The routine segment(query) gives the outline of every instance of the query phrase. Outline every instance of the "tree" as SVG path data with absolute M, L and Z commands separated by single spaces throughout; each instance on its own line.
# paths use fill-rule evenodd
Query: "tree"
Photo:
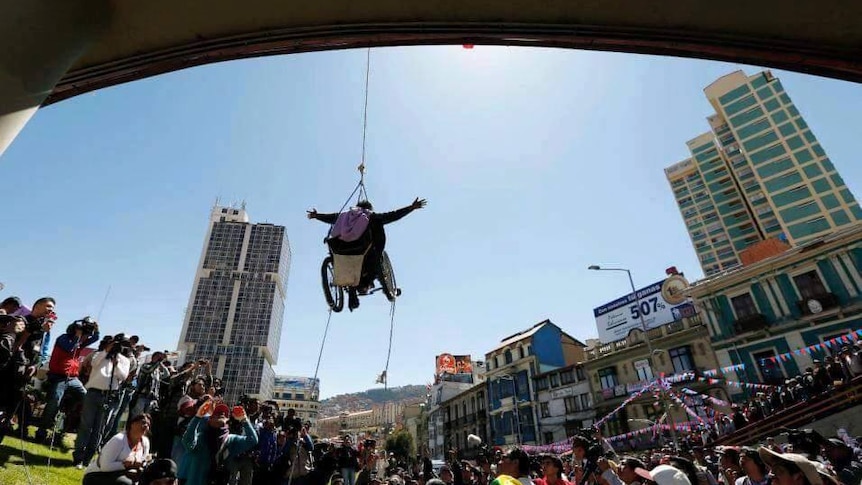
M 389 436 L 386 440 L 386 451 L 389 453 L 393 453 L 396 459 L 405 463 L 409 463 L 413 455 L 414 445 L 412 436 L 405 430 L 401 430 Z

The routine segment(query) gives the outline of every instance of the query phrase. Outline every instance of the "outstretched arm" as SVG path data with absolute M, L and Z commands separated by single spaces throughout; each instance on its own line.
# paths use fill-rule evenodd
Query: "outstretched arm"
M 413 203 L 406 207 L 389 212 L 379 214 L 375 214 L 371 217 L 377 217 L 384 225 L 399 220 L 412 212 L 412 211 L 423 208 L 428 202 L 424 199 L 416 198 Z
M 338 213 L 318 213 L 315 208 L 310 210 L 306 212 L 309 219 L 316 219 L 329 224 L 334 224 L 336 221 L 339 215 Z

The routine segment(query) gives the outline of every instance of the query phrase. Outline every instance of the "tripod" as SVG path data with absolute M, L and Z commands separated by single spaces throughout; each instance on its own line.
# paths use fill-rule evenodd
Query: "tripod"
M 112 436 L 105 436 L 107 430 L 111 430 L 115 420 L 118 419 L 117 412 L 119 403 L 122 396 L 119 389 L 116 390 L 112 389 L 114 381 L 116 368 L 116 362 L 112 361 L 112 369 L 109 384 L 109 389 L 106 393 L 102 401 L 101 406 L 102 410 L 99 423 L 96 442 L 100 450 Z

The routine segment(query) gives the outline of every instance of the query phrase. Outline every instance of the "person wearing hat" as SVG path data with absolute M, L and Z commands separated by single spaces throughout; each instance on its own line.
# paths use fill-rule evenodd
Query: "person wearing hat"
M 645 479 L 656 483 L 656 485 L 692 485 L 684 472 L 669 465 L 658 465 L 650 471 L 639 467 L 636 472 L 639 476 Z
M 177 470 L 177 464 L 170 459 L 158 459 L 149 465 L 142 474 L 139 485 L 178 485 Z
M 258 443 L 258 436 L 254 426 L 247 418 L 244 408 L 240 406 L 233 407 L 232 416 L 243 425 L 243 435 L 231 434 L 228 424 L 231 411 L 223 402 L 216 405 L 215 400 L 209 399 L 202 403 L 183 436 L 182 441 L 186 451 L 179 467 L 178 479 L 185 480 L 185 485 L 204 485 L 217 480 L 226 482 L 229 459 L 255 447 Z
M 782 454 L 776 453 L 763 446 L 757 451 L 762 459 L 771 470 L 773 477 L 773 485 L 824 485 L 823 480 L 814 463 L 802 455 L 794 453 L 786 453 Z

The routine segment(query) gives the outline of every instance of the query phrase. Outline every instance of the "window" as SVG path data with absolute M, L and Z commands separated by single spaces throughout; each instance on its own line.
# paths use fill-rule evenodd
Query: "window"
M 559 375 L 557 374 L 552 374 L 548 377 L 550 377 L 550 386 L 551 388 L 560 386 L 559 385 Z
M 548 388 L 548 377 L 543 377 L 536 380 L 536 389 L 537 391 L 544 390 Z
M 524 357 L 524 352 L 523 347 L 518 347 L 518 359 L 523 359 Z
M 574 369 L 569 369 L 564 371 L 560 372 L 561 384 L 564 384 L 563 385 L 571 383 L 575 381 Z
M 807 300 L 827 293 L 826 289 L 820 279 L 819 274 L 815 271 L 810 271 L 793 277 L 794 282 L 803 300 Z
M 551 416 L 549 408 L 549 403 L 547 402 L 541 402 L 540 405 L 541 418 L 546 418 Z
M 750 293 L 746 293 L 732 298 L 731 299 L 732 306 L 737 319 L 741 319 L 758 313 L 758 310 Z
M 618 384 L 616 368 L 614 367 L 609 367 L 598 370 L 598 374 L 601 386 L 601 389 L 612 389 Z
M 639 381 L 652 381 L 654 377 L 653 376 L 650 364 L 648 359 L 642 359 L 644 360 L 635 361 L 633 364 Z
M 776 359 L 776 353 L 772 350 L 768 350 L 759 353 L 751 354 L 751 356 L 758 368 L 763 384 L 780 385 L 784 383 L 785 377 L 780 364 L 780 360 Z
M 582 393 L 584 394 L 580 394 L 579 398 L 582 411 L 588 409 L 592 407 L 592 403 L 590 394 L 588 393 Z
M 567 414 L 576 412 L 580 410 L 578 398 L 575 396 L 571 396 L 564 399 L 565 409 Z
M 504 356 L 505 364 L 510 364 L 513 362 L 513 358 L 511 350 L 506 350 Z
M 669 350 L 669 355 L 675 372 L 680 372 L 694 370 L 693 360 L 690 347 L 688 346 L 684 346 Z
M 586 379 L 583 367 L 579 366 L 576 369 L 576 374 L 578 381 L 582 381 Z
M 544 440 L 545 444 L 552 444 L 554 441 L 552 432 L 545 432 L 543 433 L 544 437 Z

